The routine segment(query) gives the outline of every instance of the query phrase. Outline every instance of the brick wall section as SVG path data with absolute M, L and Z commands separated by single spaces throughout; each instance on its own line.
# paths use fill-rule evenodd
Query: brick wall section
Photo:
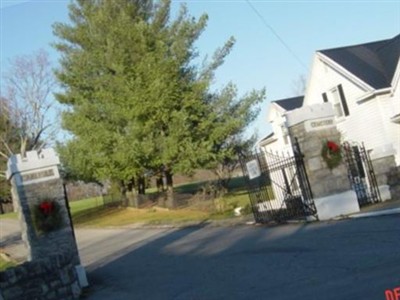
M 61 179 L 55 179 L 49 181 L 22 186 L 17 187 L 20 209 L 20 220 L 22 232 L 22 238 L 27 246 L 29 255 L 28 260 L 40 259 L 45 257 L 50 254 L 66 251 L 69 251 L 74 254 L 74 261 L 77 266 L 79 263 L 79 256 L 65 203 L 63 187 Z M 45 199 L 56 200 L 60 207 L 63 220 L 63 225 L 61 229 L 45 234 L 38 234 L 33 225 L 32 216 L 31 212 L 34 206 Z
M 327 196 L 347 191 L 351 189 L 347 174 L 347 169 L 343 160 L 339 166 L 331 170 L 327 166 L 321 155 L 321 152 L 324 141 L 330 140 L 340 144 L 340 134 L 336 128 L 332 128 L 322 129 L 317 132 L 306 132 L 304 122 L 295 125 L 289 128 L 291 138 L 297 137 L 302 152 L 304 156 L 305 165 L 314 198 L 318 198 Z
M 7 269 L 6 271 L 0 273 L 0 292 L 4 300 L 13 300 L 17 299 L 21 300 L 42 299 L 56 300 L 63 299 L 78 299 L 81 291 L 78 281 L 78 277 L 75 268 L 74 256 L 70 253 L 64 252 L 65 253 L 56 254 L 42 259 L 38 259 L 34 261 L 26 262 L 16 267 Z

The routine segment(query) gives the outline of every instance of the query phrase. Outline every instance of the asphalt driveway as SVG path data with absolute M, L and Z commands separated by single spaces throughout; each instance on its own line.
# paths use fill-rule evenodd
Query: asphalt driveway
M 105 230 L 101 235 L 96 231 L 78 230 L 78 242 L 83 263 L 86 265 L 91 286 L 88 292 L 88 299 L 98 300 L 113 299 L 175 299 L 332 299 L 385 299 L 385 291 L 400 286 L 400 215 L 382 217 L 348 220 L 309 224 L 288 225 L 276 227 L 250 226 L 224 227 L 197 227 L 181 229 L 119 229 Z
M 76 235 L 82 263 L 86 268 L 90 285 L 85 298 L 90 300 L 155 299 L 177 300 L 196 299 L 334 299 L 386 299 L 385 292 L 400 287 L 400 214 L 395 215 L 306 224 L 286 225 L 273 227 L 259 226 L 202 226 L 178 229 L 159 228 L 149 229 L 76 229 Z M 19 238 L 19 226 L 17 220 L 1 220 L 0 247 L 4 247 L 15 256 L 24 257 L 26 251 Z

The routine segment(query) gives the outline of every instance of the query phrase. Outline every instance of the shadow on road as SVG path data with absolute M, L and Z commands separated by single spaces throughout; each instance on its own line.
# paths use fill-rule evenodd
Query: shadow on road
M 167 230 L 151 237 L 123 248 L 119 251 L 106 257 L 100 262 L 88 267 L 90 286 L 88 299 L 158 299 L 338 299 L 384 299 L 385 290 L 400 286 L 400 241 L 399 237 L 400 219 L 397 215 L 385 217 L 310 224 L 286 225 L 274 227 L 252 226 L 220 227 L 203 226 L 179 229 Z M 117 239 L 109 241 L 115 243 Z

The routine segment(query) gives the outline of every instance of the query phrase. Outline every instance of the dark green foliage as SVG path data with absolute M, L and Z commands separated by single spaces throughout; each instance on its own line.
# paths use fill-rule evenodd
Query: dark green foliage
M 213 58 L 201 67 L 194 65 L 193 60 L 198 55 L 194 44 L 206 26 L 207 16 L 203 15 L 197 20 L 191 17 L 183 5 L 176 19 L 170 20 L 170 0 L 164 0 L 154 4 L 150 1 L 117 0 L 113 1 L 78 1 L 70 5 L 70 24 L 55 24 L 54 32 L 61 40 L 54 45 L 62 54 L 61 67 L 56 74 L 63 87 L 63 92 L 57 95 L 57 100 L 68 107 L 63 116 L 63 127 L 71 133 L 73 138 L 65 144 L 59 146 L 59 152 L 68 172 L 80 178 L 100 180 L 110 178 L 119 182 L 122 190 L 133 187 L 138 179 L 149 173 L 156 174 L 163 172 L 167 177 L 167 182 L 172 186 L 172 174 L 176 172 L 189 173 L 198 167 L 209 166 L 222 159 L 231 159 L 239 136 L 248 123 L 254 119 L 257 112 L 251 109 L 264 98 L 264 91 L 251 93 L 243 98 L 238 98 L 235 86 L 230 84 L 220 92 L 211 92 L 210 88 L 215 72 L 233 47 L 234 39 L 230 38 L 221 49 L 217 49 Z
M 342 156 L 340 146 L 331 141 L 327 141 L 323 143 L 321 151 L 321 155 L 327 165 L 329 169 L 331 169 L 335 168 L 341 164 L 342 160 Z M 333 150 L 330 146 L 330 144 L 334 145 Z

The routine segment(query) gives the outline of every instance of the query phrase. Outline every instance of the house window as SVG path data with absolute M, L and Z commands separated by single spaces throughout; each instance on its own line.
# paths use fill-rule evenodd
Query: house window
M 336 117 L 343 117 L 344 114 L 342 108 L 340 99 L 340 95 L 337 87 L 335 87 L 335 88 L 331 90 L 332 100 L 334 110 Z
M 325 103 L 329 102 L 328 101 L 327 93 L 323 93 L 322 95 L 323 99 L 323 102 Z
M 333 105 L 334 110 L 336 117 L 341 118 L 339 117 L 348 116 L 349 114 L 349 110 L 347 104 L 347 103 L 343 90 L 342 85 L 338 85 L 338 86 L 330 90 L 329 97 L 328 97 L 327 93 L 323 93 L 322 95 L 323 99 L 323 102 L 331 102 Z

